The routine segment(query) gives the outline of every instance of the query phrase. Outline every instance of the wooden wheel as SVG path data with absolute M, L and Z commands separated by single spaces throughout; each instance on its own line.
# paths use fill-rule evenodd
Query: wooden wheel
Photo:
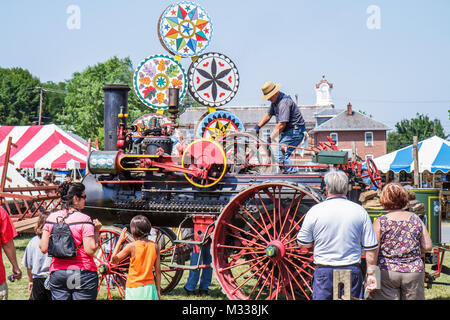
M 305 214 L 310 207 L 322 200 L 322 196 L 306 186 L 279 182 L 258 184 L 236 195 L 225 208 L 217 220 L 213 238 L 212 251 L 215 274 L 222 287 L 229 298 L 242 300 L 255 299 L 310 299 L 312 295 L 312 279 L 314 271 L 312 252 L 298 246 L 296 239 Z

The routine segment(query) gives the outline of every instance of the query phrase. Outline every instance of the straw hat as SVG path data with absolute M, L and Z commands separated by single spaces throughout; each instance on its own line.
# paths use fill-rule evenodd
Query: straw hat
M 281 84 L 275 84 L 271 81 L 267 81 L 269 82 L 265 82 L 261 88 L 263 94 L 261 98 L 263 100 L 269 100 L 270 98 L 271 97 L 279 91 L 281 87 Z

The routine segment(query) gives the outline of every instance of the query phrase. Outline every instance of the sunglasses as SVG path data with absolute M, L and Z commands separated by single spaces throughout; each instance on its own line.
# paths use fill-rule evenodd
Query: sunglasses
M 86 199 L 86 194 L 84 195 L 79 196 L 79 198 Z

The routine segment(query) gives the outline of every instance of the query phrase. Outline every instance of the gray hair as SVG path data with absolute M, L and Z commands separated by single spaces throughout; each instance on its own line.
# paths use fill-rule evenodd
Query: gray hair
M 328 193 L 332 194 L 341 195 L 346 195 L 348 190 L 348 178 L 346 174 L 342 171 L 338 170 L 331 170 L 326 173 L 324 177 L 324 181 L 328 189 Z

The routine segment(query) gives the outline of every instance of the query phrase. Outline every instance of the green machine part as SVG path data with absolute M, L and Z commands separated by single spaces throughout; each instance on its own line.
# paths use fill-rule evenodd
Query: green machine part
M 312 162 L 316 163 L 329 164 L 346 164 L 348 161 L 348 153 L 345 151 L 325 150 L 321 150 L 313 157 Z
M 104 151 L 98 150 L 100 151 L 93 151 L 89 154 L 87 162 L 88 168 L 90 173 L 97 174 L 117 174 L 116 161 L 117 156 L 119 151 Z
M 441 211 L 439 193 L 439 189 L 410 189 L 416 194 L 416 200 L 424 204 L 424 212 L 416 212 L 420 217 L 426 226 L 432 240 L 432 243 L 436 245 L 441 243 Z M 386 214 L 390 211 L 384 210 L 367 210 L 372 222 L 376 219 L 382 215 Z
M 440 191 L 439 189 L 411 189 L 416 195 L 416 200 L 424 204 L 424 218 L 424 222 L 427 227 L 429 233 L 433 244 L 441 244 L 441 210 L 440 199 L 439 195 Z

